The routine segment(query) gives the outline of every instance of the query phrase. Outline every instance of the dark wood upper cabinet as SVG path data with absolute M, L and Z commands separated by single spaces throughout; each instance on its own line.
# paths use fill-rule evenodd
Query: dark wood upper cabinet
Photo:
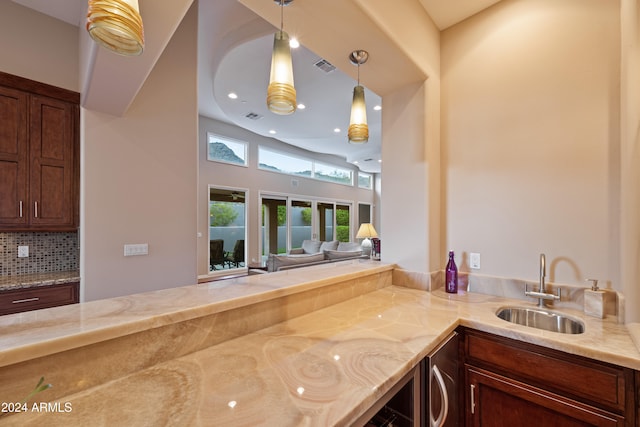
M 73 92 L 0 72 L 0 231 L 75 231 L 79 223 L 79 94 Z

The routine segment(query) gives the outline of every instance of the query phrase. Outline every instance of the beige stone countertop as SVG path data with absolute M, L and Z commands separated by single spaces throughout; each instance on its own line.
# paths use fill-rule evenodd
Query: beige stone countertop
M 356 278 L 365 272 L 369 274 L 392 270 L 392 265 L 369 260 L 350 260 L 301 269 L 294 269 L 275 273 L 245 276 L 236 278 L 131 295 L 9 315 L 0 316 L 0 367 L 139 332 L 249 305 L 255 303 L 323 287 L 340 281 Z
M 562 310 L 586 322 L 586 333 L 575 335 L 553 333 L 512 324 L 497 318 L 494 311 L 505 305 L 534 306 L 528 302 L 474 293 L 449 295 L 438 289 L 431 293 L 397 286 L 389 286 L 167 362 L 162 363 L 111 382 L 65 397 L 74 410 L 66 413 L 31 413 L 5 419 L 7 425 L 95 425 L 258 426 L 318 426 L 349 425 L 380 398 L 393 384 L 435 348 L 440 341 L 459 325 L 465 326 L 640 370 L 640 356 L 625 326 L 612 319 L 602 320 L 586 317 L 580 312 Z
M 43 273 L 35 273 L 19 275 L 4 276 L 0 276 L 0 292 L 9 290 L 30 288 L 37 287 L 76 282 L 80 282 L 80 276 L 78 270 L 70 271 Z

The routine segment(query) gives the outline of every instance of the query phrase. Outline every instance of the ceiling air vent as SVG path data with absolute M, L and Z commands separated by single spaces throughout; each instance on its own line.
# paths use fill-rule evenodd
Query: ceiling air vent
M 335 70 L 336 67 L 334 66 L 326 60 L 324 59 L 319 59 L 314 65 L 318 68 L 326 73 L 329 73 Z
M 245 117 L 252 120 L 258 120 L 262 118 L 263 116 L 257 113 L 251 112 L 250 112 L 246 114 Z

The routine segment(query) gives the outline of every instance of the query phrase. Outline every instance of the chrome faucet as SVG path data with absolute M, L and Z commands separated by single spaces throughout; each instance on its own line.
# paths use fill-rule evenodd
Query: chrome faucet
M 546 274 L 546 258 L 544 253 L 540 253 L 540 271 L 539 286 L 538 291 L 529 291 L 526 282 L 525 285 L 525 295 L 531 297 L 538 298 L 538 306 L 544 309 L 545 305 L 544 300 L 559 300 L 561 296 L 561 291 L 558 287 L 558 293 L 555 295 L 551 293 L 547 293 L 546 290 L 545 280 Z
M 544 253 L 540 253 L 540 269 L 539 288 L 539 292 L 541 293 L 545 293 L 546 291 L 545 287 L 546 267 L 546 258 Z

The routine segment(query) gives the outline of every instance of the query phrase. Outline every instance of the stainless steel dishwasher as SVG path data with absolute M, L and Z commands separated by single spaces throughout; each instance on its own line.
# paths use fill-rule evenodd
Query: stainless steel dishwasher
M 423 397 L 422 414 L 422 425 L 426 427 L 457 427 L 459 419 L 458 391 L 459 371 L 459 337 L 457 332 L 453 332 L 426 358 L 422 362 L 422 388 L 421 393 Z

